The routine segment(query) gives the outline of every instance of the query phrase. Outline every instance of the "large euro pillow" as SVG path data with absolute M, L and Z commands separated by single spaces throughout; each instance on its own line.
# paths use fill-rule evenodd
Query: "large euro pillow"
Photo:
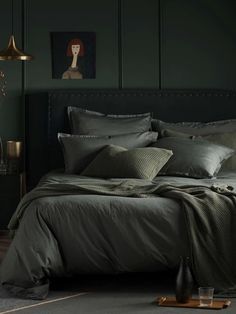
M 104 148 L 87 167 L 81 174 L 87 176 L 105 178 L 130 178 L 147 179 L 151 180 L 157 175 L 160 170 L 166 163 L 172 155 L 172 152 L 169 150 L 152 147 L 136 148 L 128 150 L 122 147 L 113 145 L 109 145 Z
M 177 137 L 166 137 L 158 140 L 151 146 L 162 148 L 173 151 L 173 156 L 160 171 L 159 174 L 164 175 L 181 176 L 185 177 L 200 178 L 210 178 L 216 176 L 222 165 L 225 160 L 226 160 L 234 154 L 234 150 L 225 146 L 221 145 L 214 144 L 207 141 Z
M 178 132 L 171 130 L 167 129 L 163 129 L 161 133 L 161 137 L 179 137 L 183 138 L 202 139 L 209 141 L 216 144 L 223 145 L 227 147 L 232 148 L 236 152 L 236 132 L 218 133 L 208 135 L 196 136 L 185 133 Z M 225 171 L 236 171 L 236 154 L 235 152 L 231 157 L 224 162 L 220 170 Z
M 153 129 L 153 131 L 157 131 L 161 135 L 164 129 L 166 129 L 182 133 L 186 133 L 192 135 L 206 135 L 219 133 L 223 133 L 236 131 L 236 119 L 227 120 L 223 120 L 204 123 L 202 122 L 183 122 L 173 123 L 167 122 L 160 120 L 156 119 L 152 121 Z
M 113 114 L 106 115 L 99 112 L 91 111 L 76 107 L 72 107 L 68 106 L 68 115 L 72 134 L 83 135 L 112 135 L 133 133 L 151 131 L 151 114 L 149 113 L 126 115 L 111 115 Z
M 136 133 L 120 135 L 108 136 L 102 136 L 80 135 L 73 135 L 61 133 L 58 134 L 58 138 L 61 145 L 64 157 L 65 168 L 65 172 L 71 174 L 80 174 L 104 147 L 111 144 L 121 146 L 130 149 L 140 147 L 144 147 L 149 145 L 156 141 L 157 137 L 157 133 L 153 132 L 145 132 L 143 133 Z

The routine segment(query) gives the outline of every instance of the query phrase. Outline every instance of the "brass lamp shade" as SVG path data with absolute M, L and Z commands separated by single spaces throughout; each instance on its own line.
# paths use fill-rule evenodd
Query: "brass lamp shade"
M 33 56 L 26 53 L 22 51 L 17 48 L 15 42 L 14 35 L 11 35 L 9 40 L 8 47 L 0 52 L 0 60 L 20 60 L 25 61 L 32 60 L 33 58 Z

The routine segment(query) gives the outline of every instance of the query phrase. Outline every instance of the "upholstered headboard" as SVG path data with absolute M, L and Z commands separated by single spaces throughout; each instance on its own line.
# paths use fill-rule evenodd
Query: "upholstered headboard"
M 27 95 L 26 100 L 26 162 L 27 182 L 28 190 L 36 185 L 41 176 L 50 170 L 56 168 L 63 167 L 63 161 L 61 151 L 57 139 L 57 132 L 69 132 L 66 110 L 66 106 L 76 106 L 106 113 L 124 114 L 133 113 L 152 112 L 154 117 L 164 120 L 173 122 L 184 121 L 212 121 L 216 120 L 236 118 L 236 93 L 224 91 L 198 90 L 167 90 L 163 91 L 155 90 L 59 90 Z

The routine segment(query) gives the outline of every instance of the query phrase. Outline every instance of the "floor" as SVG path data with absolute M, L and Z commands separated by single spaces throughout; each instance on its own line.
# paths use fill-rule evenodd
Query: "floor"
M 97 314 L 199 314 L 205 314 L 209 311 L 198 309 L 182 309 L 158 307 L 155 301 L 157 297 L 174 295 L 174 277 L 164 274 L 140 274 L 107 276 L 86 276 L 69 280 L 60 280 L 53 282 L 48 299 L 42 301 L 26 300 L 18 299 L 7 296 L 0 289 L 0 314 L 10 313 L 29 314 Z M 236 314 L 236 299 L 234 299 L 230 307 L 220 311 L 223 314 Z M 218 310 L 210 310 L 208 314 L 220 314 Z
M 63 280 L 61 279 L 53 281 L 50 288 L 50 293 L 47 300 L 40 301 L 19 299 L 9 296 L 0 286 L 0 314 L 10 313 L 29 314 L 80 314 L 158 314 L 196 314 L 206 313 L 209 311 L 198 309 L 181 309 L 158 307 L 155 301 L 157 297 L 174 295 L 175 279 L 175 273 L 168 272 L 159 274 L 135 274 L 107 276 L 82 276 L 78 278 Z M 8 235 L 0 233 L 0 261 L 1 261 L 11 241 Z M 232 305 L 227 309 L 220 311 L 223 314 L 236 314 L 236 299 L 232 299 Z M 216 310 L 211 310 L 209 314 L 220 313 Z

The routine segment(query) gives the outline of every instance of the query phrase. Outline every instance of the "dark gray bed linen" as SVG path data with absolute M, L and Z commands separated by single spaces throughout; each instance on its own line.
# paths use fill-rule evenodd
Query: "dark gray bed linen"
M 20 286 L 23 294 L 27 293 L 27 297 L 45 297 L 47 290 L 47 278 L 54 276 L 61 276 L 82 273 L 111 273 L 131 271 L 156 271 L 176 267 L 179 259 L 179 255 L 190 255 L 187 233 L 189 230 L 185 221 L 186 206 L 180 206 L 173 199 L 185 191 L 171 188 L 172 182 L 177 186 L 187 185 L 189 190 L 196 194 L 196 180 L 200 188 L 200 197 L 208 197 L 213 192 L 208 188 L 214 183 L 235 185 L 236 175 L 231 175 L 228 180 L 226 175 L 217 180 L 199 180 L 168 177 L 168 184 L 165 177 L 159 178 L 152 182 L 143 180 L 103 180 L 58 174 L 45 177 L 40 186 L 40 196 L 35 195 L 27 196 L 24 201 L 27 206 L 23 207 L 24 214 L 17 232 L 1 268 L 1 283 L 14 292 Z M 219 242 L 219 249 L 223 247 L 222 256 L 210 256 L 214 265 L 217 261 L 220 266 L 228 262 L 228 257 L 234 250 L 225 251 L 231 244 L 230 240 L 225 244 Z M 132 191 L 133 186 L 136 192 L 154 192 L 157 188 L 161 196 L 171 196 L 166 198 L 153 195 L 149 198 L 136 198 Z M 120 194 L 124 197 L 115 196 L 91 195 L 91 189 L 97 193 L 101 192 L 102 187 L 107 187 L 107 194 Z M 193 264 L 202 284 L 210 276 L 205 273 L 200 276 L 196 269 L 205 266 Z M 211 225 L 207 219 L 204 223 L 204 227 L 212 231 Z M 90 195 L 75 195 L 76 190 L 86 192 Z M 179 196 L 187 201 L 191 195 L 187 193 Z M 222 269 L 212 273 L 222 277 Z M 17 219 L 13 219 L 10 227 L 15 228 Z M 40 289 L 42 284 L 45 289 L 41 289 L 41 296 L 35 288 Z M 233 268 L 230 273 L 234 281 L 235 274 Z M 207 210 L 211 210 L 208 214 L 212 215 L 211 206 L 207 206 Z M 202 255 L 204 263 L 209 256 Z M 60 192 L 65 194 L 70 193 L 71 195 L 59 196 Z M 59 183 L 61 191 L 54 188 Z M 51 189 L 46 188 L 48 183 L 52 184 Z M 222 259 L 226 253 L 226 260 L 222 263 Z M 27 203 L 27 199 L 33 198 L 32 202 Z M 123 195 L 133 195 L 132 199 Z M 206 269 L 209 273 L 209 260 Z M 231 231 L 227 230 L 227 238 Z M 205 234 L 200 234 L 203 240 Z M 194 261 L 199 261 L 196 255 Z M 211 250 L 207 247 L 210 255 Z M 202 192 L 208 191 L 206 195 Z M 204 190 L 205 185 L 208 189 Z M 70 190 L 74 187 L 74 191 Z
M 132 133 L 151 131 L 151 114 L 149 113 L 126 115 L 103 114 L 103 113 L 86 110 L 82 108 L 68 106 L 68 113 L 71 129 L 72 134 L 83 135 L 112 135 Z
M 30 298 L 44 298 L 48 291 L 47 278 L 52 276 L 56 277 L 67 276 L 85 273 L 108 273 L 141 272 L 147 271 L 154 272 L 177 267 L 180 254 L 188 254 L 187 235 L 184 226 L 184 218 L 182 210 L 175 201 L 159 197 L 145 198 L 93 195 L 75 195 L 36 198 L 27 208 L 1 268 L 1 283 L 5 283 L 6 288 L 15 293 L 15 287 L 28 287 L 17 292 L 21 296 L 26 296 Z M 40 185 L 43 189 L 44 183 L 83 184 L 98 186 L 106 180 L 88 178 L 71 175 L 58 174 L 46 176 Z M 115 179 L 110 181 L 121 186 L 119 191 L 123 190 L 121 183 L 127 180 Z M 137 184 L 149 186 L 151 181 L 141 180 L 136 180 Z M 15 221 L 10 224 L 12 228 L 16 228 Z M 38 292 L 43 282 L 45 288 Z M 131 184 L 134 180 L 128 180 Z
M 236 171 L 236 132 L 228 132 L 226 133 L 214 134 L 203 136 L 202 137 L 203 139 L 213 143 L 226 146 L 230 148 L 234 149 L 235 152 L 232 157 L 229 158 L 222 166 L 222 170 L 229 171 Z
M 65 172 L 69 174 L 79 174 L 83 171 L 102 149 L 106 146 L 111 144 L 121 146 L 130 149 L 138 147 L 143 147 L 147 146 L 156 141 L 158 133 L 153 132 L 145 132 L 141 133 L 135 133 L 107 136 L 83 135 L 75 135 L 60 133 L 58 134 L 58 138 L 61 145 L 64 157 L 65 168 Z
M 163 129 L 160 135 L 162 137 L 176 137 L 198 139 L 202 139 L 219 145 L 223 145 L 227 147 L 232 148 L 236 152 L 236 132 L 228 132 L 211 134 L 199 136 L 196 136 L 185 133 L 177 132 L 173 130 L 165 129 Z M 236 171 L 236 154 L 235 152 L 232 157 L 231 157 L 226 161 L 223 164 L 220 170 L 221 171 Z
M 223 120 L 206 122 L 181 122 L 173 123 L 155 119 L 152 123 L 153 127 L 152 129 L 157 132 L 161 135 L 163 129 L 167 129 L 183 133 L 186 133 L 192 135 L 205 135 L 230 132 L 236 131 L 236 119 Z
M 151 146 L 172 150 L 174 155 L 170 159 L 159 172 L 160 175 L 169 175 L 184 176 L 196 178 L 204 178 L 216 176 L 221 167 L 225 160 L 232 156 L 235 152 L 234 150 L 228 147 L 222 145 L 218 145 L 201 139 L 197 140 L 193 139 L 178 137 L 166 137 L 158 140 Z

